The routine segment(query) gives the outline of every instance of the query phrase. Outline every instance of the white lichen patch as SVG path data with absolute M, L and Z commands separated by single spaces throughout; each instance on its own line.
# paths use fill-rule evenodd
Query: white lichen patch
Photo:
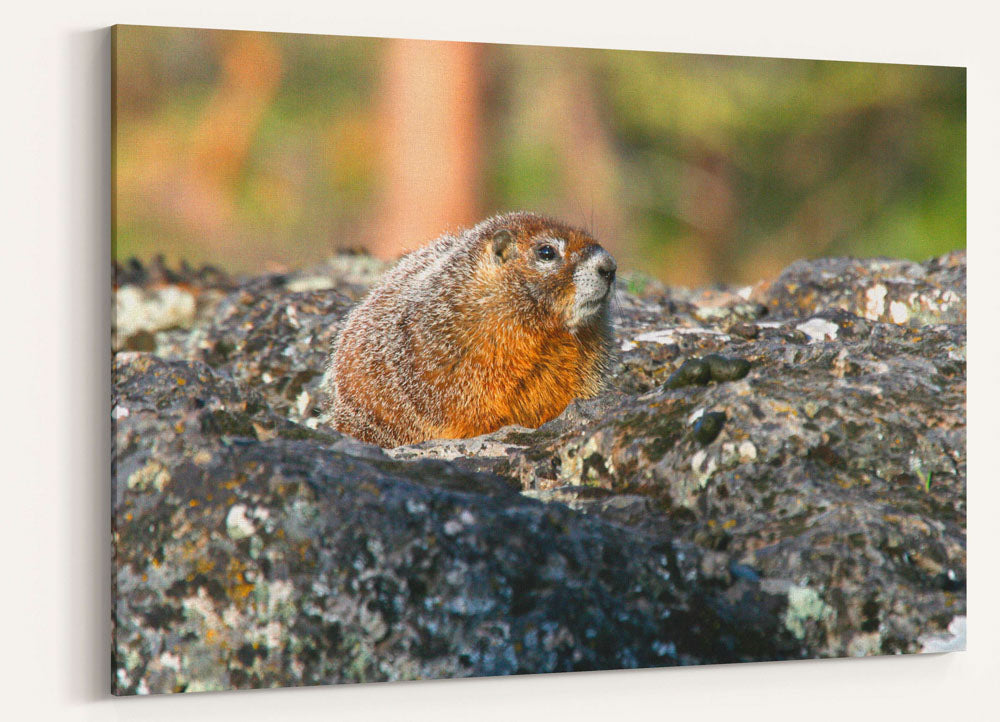
M 118 420 L 129 416 L 129 409 L 119 404 L 114 407 L 111 414 L 113 420 Z
M 737 465 L 740 461 L 740 457 L 737 449 L 737 445 L 732 441 L 722 443 L 720 457 L 720 466 L 723 468 L 731 468 Z
M 484 457 L 505 458 L 512 453 L 527 447 L 491 439 L 485 436 L 464 439 L 444 440 L 429 444 L 425 443 L 388 448 L 382 450 L 388 457 L 399 460 L 412 460 L 424 458 L 442 459 L 447 461 L 469 457 Z M 532 429 L 511 425 L 502 429 L 499 433 L 506 431 L 525 433 L 531 433 Z
M 282 647 L 283 635 L 283 625 L 276 620 L 267 624 L 263 629 L 262 640 L 265 645 L 270 649 L 279 649 Z
M 151 487 L 161 492 L 171 480 L 171 476 L 165 467 L 157 461 L 154 460 L 149 462 L 143 467 L 129 476 L 126 483 L 128 490 L 143 491 Z
M 872 656 L 881 654 L 881 636 L 879 632 L 873 632 L 858 634 L 852 637 L 847 647 L 847 656 L 856 657 Z
M 746 461 L 754 461 L 757 457 L 757 451 L 755 445 L 747 439 L 739 444 L 738 450 L 741 460 Z
M 174 670 L 175 672 L 179 672 L 181 668 L 181 660 L 179 656 L 170 652 L 163 652 L 159 658 L 159 664 L 164 668 Z
M 215 611 L 213 603 L 204 588 L 199 587 L 196 595 L 184 598 L 181 603 L 186 618 L 191 619 L 195 619 L 199 617 L 204 621 L 207 629 L 219 629 L 221 625 L 221 620 Z
M 694 314 L 700 321 L 707 322 L 715 321 L 726 317 L 730 314 L 730 309 L 723 307 L 718 307 L 709 306 L 696 309 Z
M 950 622 L 946 633 L 920 636 L 919 641 L 922 645 L 921 652 L 926 653 L 939 653 L 957 651 L 964 651 L 966 647 L 966 636 L 967 618 L 963 616 L 956 616 Z
M 450 519 L 444 525 L 444 531 L 446 535 L 453 536 L 463 531 L 466 527 L 470 527 L 475 523 L 476 519 L 475 515 L 467 509 L 463 509 L 456 518 Z
M 807 587 L 793 586 L 788 589 L 788 606 L 784 620 L 786 628 L 790 631 L 799 639 L 804 639 L 807 625 L 827 619 L 833 615 L 833 608 L 826 604 L 815 590 Z
M 872 321 L 879 320 L 885 312 L 885 300 L 889 290 L 882 284 L 877 284 L 866 291 L 866 297 L 865 318 Z
M 295 408 L 298 416 L 305 417 L 311 405 L 311 396 L 306 390 L 302 390 L 295 399 Z
M 294 586 L 289 580 L 275 580 L 267 586 L 268 609 L 270 615 L 287 612 L 292 601 L 294 592 Z
M 636 336 L 631 340 L 624 340 L 620 347 L 623 352 L 637 348 L 640 343 L 654 343 L 664 345 L 677 344 L 679 335 L 705 335 L 718 337 L 722 341 L 730 341 L 730 335 L 714 329 L 699 327 L 675 327 L 646 332 Z
M 565 483 L 574 484 L 584 484 L 587 479 L 596 475 L 596 470 L 588 469 L 591 473 L 589 478 L 584 476 L 585 461 L 596 454 L 604 460 L 606 471 L 610 474 L 614 474 L 614 469 L 609 458 L 601 453 L 602 435 L 599 433 L 587 439 L 578 449 L 570 444 L 560 450 L 560 463 L 559 480 Z
M 191 680 L 185 688 L 185 692 L 192 693 L 221 691 L 227 689 L 221 680 L 211 679 L 200 679 L 196 678 Z
M 419 515 L 425 514 L 428 510 L 427 504 L 421 501 L 414 499 L 407 499 L 405 503 L 405 507 L 410 514 Z
M 890 317 L 894 323 L 901 325 L 905 324 L 909 321 L 910 315 L 909 307 L 905 303 L 898 301 L 891 302 L 889 307 Z
M 286 282 L 285 287 L 289 292 L 298 293 L 313 291 L 324 291 L 335 287 L 334 279 L 329 276 L 323 275 L 318 275 L 314 276 L 306 276 L 290 280 Z
M 694 472 L 696 479 L 699 488 L 704 488 L 713 474 L 718 468 L 718 460 L 714 456 L 710 456 L 705 449 L 701 449 L 692 456 L 690 464 L 692 472 Z
M 144 330 L 150 332 L 164 329 L 189 326 L 195 318 L 196 306 L 194 297 L 191 293 L 176 286 L 170 285 L 150 290 L 145 290 L 132 285 L 124 285 L 115 294 L 115 316 L 116 330 L 120 337 L 127 337 Z
M 831 341 L 836 339 L 839 329 L 838 325 L 823 318 L 815 317 L 797 325 L 796 329 L 806 334 L 811 342 Z
M 245 624 L 245 617 L 235 605 L 229 605 L 223 612 L 221 616 L 224 626 L 230 629 L 237 629 Z
M 953 304 L 961 302 L 961 297 L 953 291 L 947 288 L 940 296 L 942 310 L 946 310 Z
M 131 685 L 131 681 L 125 669 L 121 667 L 116 670 L 116 677 L 118 685 L 120 689 L 126 689 Z
M 301 324 L 298 318 L 296 307 L 292 304 L 288 304 L 285 309 L 285 313 L 290 325 L 296 328 L 300 328 Z
M 729 340 L 731 336 L 715 329 L 696 327 L 679 327 L 675 329 L 676 333 L 683 335 L 704 335 L 715 336 L 724 341 Z
M 677 339 L 676 333 L 674 329 L 664 329 L 642 333 L 635 337 L 634 343 L 653 343 L 665 345 L 676 343 Z
M 226 524 L 227 532 L 232 539 L 238 540 L 252 536 L 256 533 L 256 527 L 252 520 L 247 516 L 247 507 L 242 504 L 237 504 L 230 508 L 226 518 Z

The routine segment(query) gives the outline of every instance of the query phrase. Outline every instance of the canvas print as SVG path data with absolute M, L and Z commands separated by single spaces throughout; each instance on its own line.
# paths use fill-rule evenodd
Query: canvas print
M 964 649 L 966 605 L 966 73 L 960 68 L 128 26 L 112 29 L 113 114 L 112 693 L 125 695 L 935 652 Z

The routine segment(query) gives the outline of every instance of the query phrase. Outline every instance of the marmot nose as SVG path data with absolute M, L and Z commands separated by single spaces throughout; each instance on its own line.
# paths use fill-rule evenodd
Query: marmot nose
M 614 281 L 617 265 L 613 257 L 609 254 L 605 252 L 596 267 L 598 274 L 609 284 Z

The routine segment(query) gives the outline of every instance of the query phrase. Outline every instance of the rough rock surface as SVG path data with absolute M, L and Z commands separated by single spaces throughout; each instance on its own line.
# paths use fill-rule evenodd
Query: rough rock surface
M 131 265 L 117 270 L 114 385 L 113 514 L 115 543 L 114 692 L 125 694 L 961 649 L 965 625 L 965 255 L 957 253 L 920 264 L 902 261 L 835 259 L 798 262 L 772 283 L 751 288 L 669 289 L 642 277 L 624 278 L 616 307 L 620 361 L 607 394 L 576 403 L 541 429 L 507 428 L 488 436 L 381 451 L 323 426 L 316 398 L 330 342 L 342 318 L 384 267 L 362 256 L 340 257 L 319 270 L 236 280 L 212 271 Z M 751 370 L 731 373 L 710 354 L 749 361 Z M 687 361 L 689 370 L 707 362 L 713 373 L 674 374 Z

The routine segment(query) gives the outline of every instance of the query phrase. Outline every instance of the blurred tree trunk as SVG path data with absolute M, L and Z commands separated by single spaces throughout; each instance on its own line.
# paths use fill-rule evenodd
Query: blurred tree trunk
M 736 227 L 736 199 L 734 190 L 732 161 L 724 154 L 704 149 L 694 152 L 685 165 L 680 180 L 678 215 L 688 224 L 690 231 L 678 245 L 685 250 L 678 256 L 671 257 L 664 274 L 669 282 L 690 286 L 698 286 L 731 277 L 735 264 L 737 238 Z
M 384 258 L 394 258 L 450 230 L 475 222 L 480 214 L 481 100 L 482 90 L 481 45 L 467 43 L 392 40 L 386 41 L 381 108 L 383 193 L 375 226 L 375 237 L 368 246 L 374 255 Z
M 212 98 L 202 114 L 194 131 L 180 182 L 168 184 L 177 208 L 177 216 L 185 221 L 207 249 L 208 258 L 225 257 L 249 241 L 233 232 L 236 225 L 238 184 L 245 169 L 251 145 L 265 113 L 274 100 L 283 71 L 283 58 L 270 33 L 229 32 L 212 35 L 212 39 L 220 44 L 221 73 Z
M 551 128 L 565 165 L 560 215 L 570 222 L 588 229 L 602 245 L 622 262 L 631 264 L 635 259 L 628 256 L 629 245 L 621 235 L 624 224 L 624 210 L 622 206 L 622 173 L 610 129 L 609 118 L 603 117 L 592 75 L 584 64 L 568 59 L 554 75 L 550 95 L 540 101 L 552 106 Z

